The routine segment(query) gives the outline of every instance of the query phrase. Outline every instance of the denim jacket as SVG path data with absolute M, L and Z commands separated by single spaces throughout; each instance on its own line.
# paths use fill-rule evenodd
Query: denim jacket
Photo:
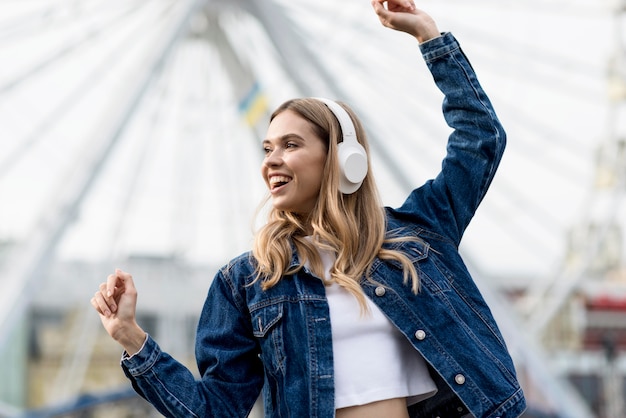
M 462 235 L 489 187 L 505 148 L 505 133 L 471 66 L 450 32 L 419 46 L 438 87 L 444 94 L 443 110 L 446 121 L 453 130 L 447 145 L 447 153 L 438 176 L 412 192 L 400 208 L 386 208 L 388 231 L 414 235 L 418 240 L 393 245 L 412 256 L 419 275 L 421 289 L 416 296 L 404 282 L 400 265 L 376 259 L 372 267 L 372 281 L 362 280 L 364 291 L 425 359 L 439 388 L 437 395 L 408 409 L 412 417 L 465 415 L 468 411 L 476 417 L 518 417 L 525 410 L 525 400 L 504 340 L 490 311 L 459 255 L 458 248 Z M 122 366 L 136 391 L 153 404 L 162 414 L 172 417 L 246 417 L 262 390 L 266 417 L 330 418 L 335 416 L 333 365 L 329 311 L 323 282 L 305 268 L 284 278 L 271 289 L 263 291 L 254 279 L 254 260 L 249 252 L 232 260 L 217 273 L 210 287 L 197 329 L 196 356 L 200 379 L 163 351 L 149 335 L 140 353 L 123 359 Z M 299 262 L 295 254 L 292 263 Z

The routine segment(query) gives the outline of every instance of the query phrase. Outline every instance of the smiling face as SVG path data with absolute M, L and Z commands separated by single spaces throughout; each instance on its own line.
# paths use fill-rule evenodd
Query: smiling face
M 327 148 L 324 142 L 315 132 L 310 122 L 291 110 L 285 110 L 274 117 L 269 126 L 266 138 L 263 142 L 265 157 L 261 169 L 262 176 L 270 191 L 274 208 L 280 210 L 302 214 L 308 214 L 313 210 L 318 198 L 324 173 L 327 152 Z

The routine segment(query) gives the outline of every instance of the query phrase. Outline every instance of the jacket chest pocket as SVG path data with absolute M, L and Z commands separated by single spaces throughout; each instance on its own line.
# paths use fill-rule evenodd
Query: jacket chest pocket
M 259 341 L 261 348 L 261 356 L 266 368 L 271 371 L 283 370 L 285 356 L 283 332 L 283 307 L 282 303 L 277 303 L 258 308 L 251 313 L 252 320 L 253 334 Z

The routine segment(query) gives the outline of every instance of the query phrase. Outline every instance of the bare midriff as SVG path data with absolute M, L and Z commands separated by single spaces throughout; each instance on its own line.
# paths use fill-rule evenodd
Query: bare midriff
M 409 417 L 405 398 L 393 398 L 395 399 L 390 399 L 378 401 L 366 404 L 342 408 L 336 410 L 336 418 L 407 418 Z

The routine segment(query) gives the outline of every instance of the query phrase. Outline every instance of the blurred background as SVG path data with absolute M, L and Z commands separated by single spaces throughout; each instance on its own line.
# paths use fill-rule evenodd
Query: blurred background
M 219 267 L 251 246 L 253 230 L 264 218 L 256 213 L 266 194 L 260 175 L 261 143 L 271 111 L 287 98 L 322 95 L 349 103 L 364 121 L 373 149 L 373 166 L 385 205 L 399 206 L 409 191 L 438 173 L 449 129 L 441 116 L 441 97 L 424 64 L 415 40 L 381 26 L 368 1 L 288 0 L 1 0 L 0 5 L 0 387 L 0 417 L 158 417 L 146 403 L 134 396 L 119 367 L 121 348 L 106 335 L 88 301 L 99 285 L 116 266 L 133 273 L 139 292 L 139 320 L 163 348 L 195 370 L 193 351 L 196 322 L 211 279 Z M 626 178 L 626 57 L 624 25 L 626 2 L 619 0 L 424 0 L 416 3 L 435 17 L 441 30 L 453 32 L 470 58 L 508 133 L 508 149 L 492 187 L 466 235 L 461 249 L 507 340 L 529 401 L 526 417 L 626 417 L 626 245 L 624 241 Z

